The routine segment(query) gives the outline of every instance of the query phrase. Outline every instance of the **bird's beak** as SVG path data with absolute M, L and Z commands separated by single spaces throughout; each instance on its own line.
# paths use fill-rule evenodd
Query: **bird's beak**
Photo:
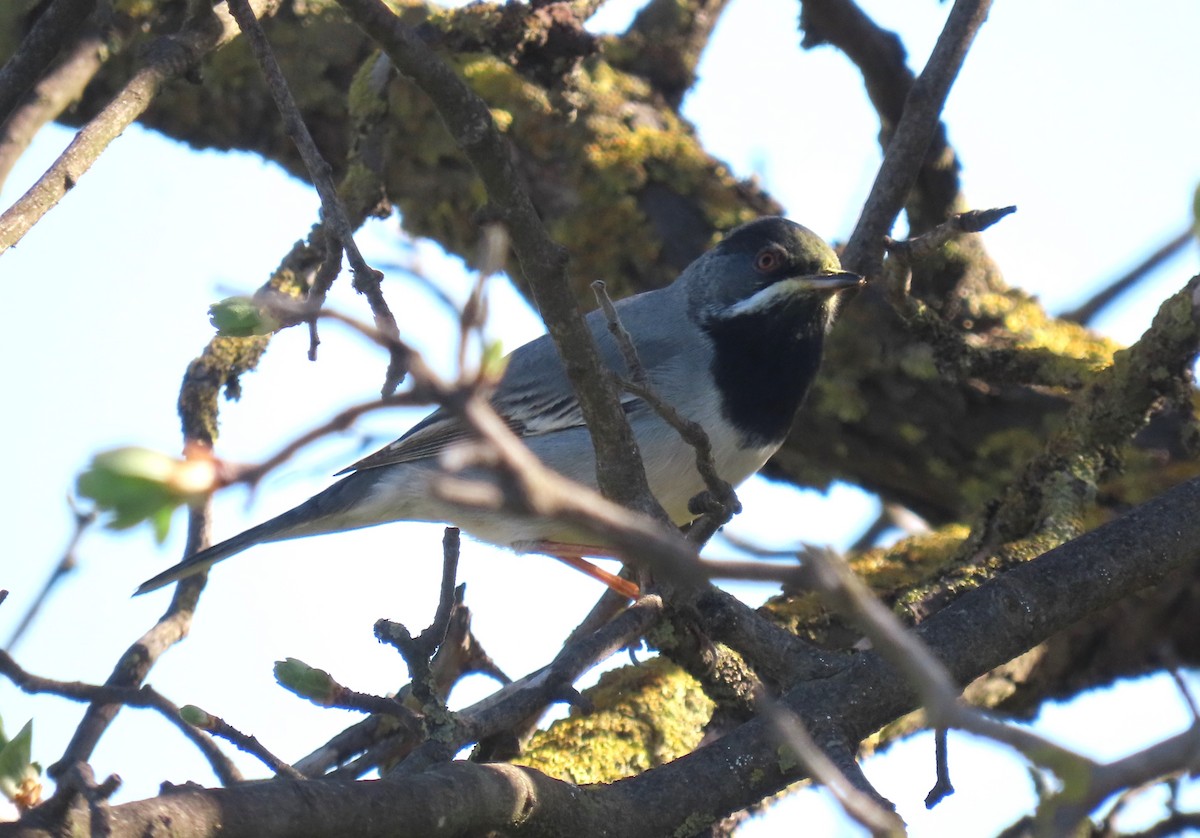
M 841 271 L 809 276 L 797 277 L 793 280 L 801 289 L 815 292 L 830 293 L 862 285 L 865 281 L 863 277 L 851 272 Z

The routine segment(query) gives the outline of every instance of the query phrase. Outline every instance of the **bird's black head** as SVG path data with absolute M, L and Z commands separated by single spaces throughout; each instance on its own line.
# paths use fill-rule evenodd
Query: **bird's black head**
M 804 308 L 816 308 L 822 312 L 818 325 L 822 329 L 826 328 L 834 292 L 860 284 L 860 277 L 842 271 L 837 255 L 819 236 L 801 225 L 780 217 L 767 217 L 743 225 L 730 232 L 721 242 L 691 265 L 684 274 L 693 313 L 700 320 L 795 308 L 796 303 L 805 303 Z
M 833 315 L 836 292 L 861 284 L 859 276 L 842 271 L 836 254 L 822 239 L 808 229 L 783 218 L 770 217 L 738 227 L 684 272 L 691 316 L 708 337 L 713 347 L 712 374 L 722 400 L 723 415 L 739 430 L 746 446 L 772 446 L 781 443 L 819 367 L 823 338 Z

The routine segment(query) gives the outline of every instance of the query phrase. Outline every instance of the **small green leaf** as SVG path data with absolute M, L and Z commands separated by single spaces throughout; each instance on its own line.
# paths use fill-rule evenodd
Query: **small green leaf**
M 80 495 L 94 501 L 99 508 L 113 515 L 108 525 L 114 529 L 126 529 L 146 520 L 155 520 L 156 532 L 161 531 L 161 521 L 165 518 L 169 527 L 170 514 L 183 500 L 171 491 L 166 482 L 170 474 L 169 458 L 155 452 L 144 449 L 127 448 L 97 454 L 88 468 L 77 479 L 77 490 Z
M 216 328 L 219 335 L 231 337 L 245 337 L 270 334 L 280 327 L 280 322 L 252 298 L 244 296 L 233 296 L 217 302 L 209 307 L 210 323 Z
M 155 539 L 160 546 L 165 542 L 169 533 L 174 511 L 179 504 L 162 505 L 149 519 L 152 526 Z
M 321 706 L 331 706 L 343 688 L 325 671 L 314 668 L 295 658 L 288 658 L 283 661 L 277 661 L 274 666 L 274 674 L 278 682 L 288 690 Z
M 98 453 L 89 466 L 77 479 L 77 490 L 81 496 L 91 499 L 102 510 L 112 514 L 108 526 L 114 529 L 126 529 L 145 521 L 150 521 L 160 542 L 167 536 L 173 511 L 182 503 L 197 501 L 214 488 L 215 469 L 211 458 L 176 459 L 148 449 L 129 447 Z
M 480 369 L 483 378 L 489 381 L 499 381 L 502 377 L 507 366 L 507 357 L 503 351 L 503 343 L 497 339 L 485 343 L 480 361 Z
M 179 709 L 180 716 L 185 722 L 199 728 L 207 730 L 211 727 L 213 720 L 211 715 L 202 709 L 194 705 L 185 705 Z
M 40 776 L 40 768 L 31 760 L 32 744 L 32 720 L 29 720 L 13 738 L 0 747 L 0 793 L 14 801 L 25 783 Z

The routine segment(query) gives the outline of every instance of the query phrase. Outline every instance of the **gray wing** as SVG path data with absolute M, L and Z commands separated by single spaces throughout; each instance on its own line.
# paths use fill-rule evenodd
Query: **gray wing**
M 490 400 L 493 407 L 518 437 L 526 438 L 584 426 L 582 414 L 552 341 L 545 335 L 520 347 L 508 356 L 505 372 Z M 471 437 L 471 432 L 460 418 L 443 409 L 437 409 L 400 438 L 338 473 L 342 474 L 439 456 L 447 447 Z M 617 302 L 617 308 L 622 323 L 632 336 L 644 365 L 653 380 L 656 366 L 667 364 L 678 354 L 675 337 L 661 328 L 664 312 L 670 312 L 672 304 L 681 302 L 671 298 L 675 285 Z M 587 315 L 587 322 L 606 365 L 621 375 L 627 374 L 624 362 L 601 312 L 595 311 Z M 628 394 L 622 394 L 622 403 L 628 415 L 647 408 L 641 400 Z M 682 307 L 674 316 L 683 317 Z

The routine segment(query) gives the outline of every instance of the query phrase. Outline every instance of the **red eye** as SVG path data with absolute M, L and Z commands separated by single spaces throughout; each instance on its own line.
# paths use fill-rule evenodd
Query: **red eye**
M 768 273 L 774 271 L 782 265 L 783 261 L 783 255 L 779 250 L 772 248 L 768 248 L 759 252 L 755 259 L 755 268 L 761 273 Z

